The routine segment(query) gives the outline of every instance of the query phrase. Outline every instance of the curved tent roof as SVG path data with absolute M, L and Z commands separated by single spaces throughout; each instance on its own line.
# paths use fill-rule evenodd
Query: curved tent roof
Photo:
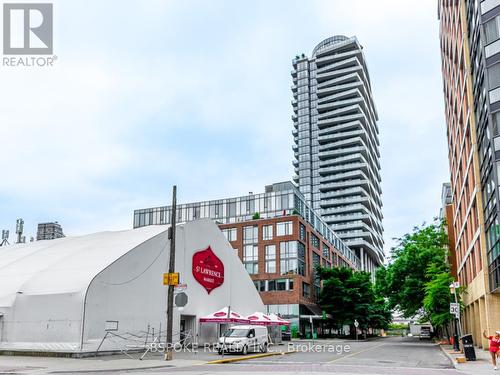
M 166 230 L 167 226 L 148 226 L 138 229 L 110 232 L 103 232 L 77 237 L 63 238 L 54 240 L 38 241 L 34 243 L 0 247 L 0 310 L 13 306 L 17 294 L 34 295 L 72 293 L 85 292 L 94 277 L 104 269 L 129 251 L 142 243 Z

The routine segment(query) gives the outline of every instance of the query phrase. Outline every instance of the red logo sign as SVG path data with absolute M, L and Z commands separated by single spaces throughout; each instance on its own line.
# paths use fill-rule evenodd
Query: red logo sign
M 204 250 L 196 252 L 193 256 L 192 267 L 192 272 L 195 279 L 206 289 L 209 294 L 214 289 L 223 284 L 224 280 L 224 266 L 221 260 L 217 257 L 209 246 Z

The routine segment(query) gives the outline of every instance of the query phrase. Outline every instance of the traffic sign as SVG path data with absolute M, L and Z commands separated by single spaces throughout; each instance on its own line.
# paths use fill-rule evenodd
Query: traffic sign
M 354 325 L 357 329 L 359 327 L 359 323 L 356 319 L 354 322 Z
M 188 300 L 188 297 L 186 293 L 182 292 L 180 293 L 178 293 L 175 297 L 175 305 L 178 307 L 183 307 L 187 304 Z
M 185 292 L 183 291 L 187 290 L 187 284 L 185 283 L 183 284 L 179 284 L 174 286 L 174 293 L 179 294 L 177 293 Z
M 179 284 L 179 273 L 164 273 L 163 276 L 163 285 L 172 285 L 174 286 Z
M 450 303 L 450 314 L 456 315 L 457 319 L 460 313 L 460 308 L 459 303 Z

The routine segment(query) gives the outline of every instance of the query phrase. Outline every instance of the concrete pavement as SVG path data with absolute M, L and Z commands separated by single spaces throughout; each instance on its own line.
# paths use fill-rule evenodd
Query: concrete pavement
M 210 362 L 223 359 L 238 360 L 242 356 L 239 354 L 227 354 L 223 356 L 218 355 L 216 351 L 205 351 L 200 349 L 199 351 L 189 350 L 182 352 L 175 352 L 173 361 L 163 361 L 163 353 L 148 353 L 143 360 L 139 360 L 141 353 L 131 354 L 131 358 L 124 355 L 103 356 L 84 358 L 33 357 L 25 356 L 0 356 L 0 374 L 25 374 L 29 375 L 48 374 L 79 373 L 117 373 L 135 371 L 143 372 L 145 371 L 175 369 L 183 367 L 189 367 L 206 364 Z M 287 348 L 284 346 L 276 346 L 270 349 L 270 354 L 278 354 Z M 250 358 L 259 353 L 249 353 L 248 357 Z
M 468 361 L 464 363 L 458 363 L 457 360 L 458 357 L 464 357 L 464 354 L 453 354 L 453 349 L 451 345 L 442 345 L 443 352 L 451 359 L 456 369 L 464 373 L 474 375 L 481 375 L 492 374 L 496 373 L 500 374 L 500 359 L 497 363 L 499 370 L 495 371 L 493 370 L 493 366 L 491 363 L 491 358 L 489 352 L 479 348 L 475 348 L 476 357 L 476 361 Z
M 235 373 L 256 375 L 272 373 L 287 374 L 316 374 L 330 372 L 339 374 L 422 375 L 461 375 L 465 373 L 454 368 L 452 363 L 438 345 L 413 339 L 393 338 L 381 338 L 360 342 L 337 340 L 293 341 L 293 347 L 277 346 L 279 350 L 295 349 L 292 354 L 250 359 L 240 362 L 225 364 L 208 364 L 209 361 L 221 358 L 215 352 L 184 353 L 175 353 L 173 362 L 164 362 L 160 354 L 150 354 L 145 361 L 117 356 L 82 359 L 16 357 L 0 357 L 0 371 L 18 374 L 76 373 L 80 372 L 100 374 L 113 374 L 125 372 L 138 375 L 180 373 L 191 375 L 231 374 Z M 225 355 L 234 358 L 242 355 Z

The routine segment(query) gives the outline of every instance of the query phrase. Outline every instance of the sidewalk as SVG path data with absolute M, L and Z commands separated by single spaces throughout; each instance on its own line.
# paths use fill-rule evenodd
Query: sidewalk
M 251 355 L 245 356 L 238 354 L 227 354 L 223 356 L 218 355 L 217 352 L 200 350 L 198 353 L 190 352 L 174 352 L 174 359 L 171 361 L 164 361 L 163 354 L 157 353 L 149 353 L 143 360 L 139 360 L 140 354 L 133 354 L 134 358 L 130 358 L 124 355 L 115 355 L 98 357 L 80 358 L 42 357 L 18 356 L 0 356 L 0 375 L 5 374 L 22 374 L 29 375 L 52 374 L 67 374 L 95 372 L 107 372 L 112 371 L 117 373 L 121 373 L 128 370 L 172 368 L 176 368 L 200 365 L 223 359 L 230 362 L 239 360 L 243 357 L 252 357 Z M 276 346 L 270 349 L 268 355 L 286 352 L 286 347 L 282 346 Z M 263 354 L 257 353 L 249 353 L 252 354 Z
M 491 358 L 489 352 L 479 348 L 475 346 L 476 361 L 468 361 L 464 363 L 457 363 L 457 357 L 465 357 L 462 353 L 458 354 L 454 354 L 452 345 L 440 345 L 443 351 L 453 362 L 455 368 L 467 374 L 475 375 L 492 374 L 496 373 L 500 374 L 500 361 L 498 362 L 499 370 L 494 371 L 491 362 Z
M 122 372 L 128 370 L 162 368 L 183 367 L 206 363 L 206 360 L 198 360 L 189 358 L 176 358 L 171 361 L 164 361 L 161 356 L 151 356 L 142 360 L 136 359 L 132 359 L 122 355 L 115 355 L 95 358 L 84 358 L 80 359 L 72 358 L 44 357 L 14 356 L 0 356 L 0 374 L 27 374 L 32 375 L 52 373 L 52 374 L 77 373 L 108 371 Z

